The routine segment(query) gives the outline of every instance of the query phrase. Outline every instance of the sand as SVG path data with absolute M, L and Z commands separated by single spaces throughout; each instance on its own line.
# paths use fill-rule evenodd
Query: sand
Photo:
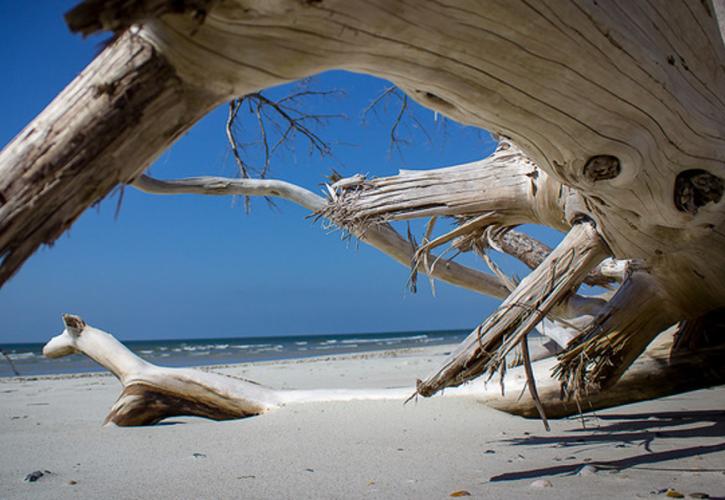
M 118 382 L 108 375 L 95 375 L 0 379 L 0 498 L 60 499 L 65 498 L 293 498 L 445 498 L 462 489 L 479 498 L 666 498 L 664 490 L 671 487 L 686 495 L 697 491 L 725 497 L 725 386 L 607 410 L 582 420 L 574 418 L 552 422 L 552 432 L 545 432 L 540 422 L 508 415 L 463 398 L 434 398 L 404 405 L 399 401 L 365 401 L 295 405 L 259 417 L 217 423 L 199 418 L 173 418 L 156 427 L 136 428 L 101 427 L 101 422 L 120 391 Z M 429 372 L 443 358 L 445 347 L 383 353 L 240 365 L 217 369 L 276 387 L 384 387 L 406 385 Z M 23 479 L 35 470 L 50 471 L 33 483 Z

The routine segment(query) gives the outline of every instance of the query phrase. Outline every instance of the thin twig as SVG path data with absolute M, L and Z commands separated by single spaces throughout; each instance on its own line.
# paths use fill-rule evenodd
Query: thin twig
M 546 430 L 546 431 L 550 431 L 551 429 L 546 416 L 545 411 L 537 390 L 534 374 L 532 368 L 527 336 L 524 336 L 521 340 L 521 351 L 523 358 L 523 362 L 527 380 L 527 385 L 532 398 Z
M 20 373 L 15 366 L 14 362 L 12 360 L 9 356 L 5 351 L 0 349 L 0 354 L 2 354 L 5 358 L 9 364 L 15 376 L 20 376 Z

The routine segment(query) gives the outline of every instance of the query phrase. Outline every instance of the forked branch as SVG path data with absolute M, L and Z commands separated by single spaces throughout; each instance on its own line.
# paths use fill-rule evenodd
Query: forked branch
M 294 202 L 317 214 L 327 214 L 328 200 L 304 188 L 284 181 L 264 179 L 235 179 L 216 177 L 201 177 L 173 180 L 159 180 L 143 175 L 134 180 L 133 186 L 147 193 L 168 195 L 175 194 L 230 195 L 279 197 Z M 502 299 L 509 294 L 508 288 L 498 277 L 446 260 L 424 271 L 434 278 L 486 295 Z M 376 248 L 408 268 L 415 259 L 417 249 L 410 242 L 399 235 L 389 224 L 379 223 L 366 228 L 356 229 L 353 233 L 359 240 Z M 570 319 L 592 314 L 603 306 L 603 300 L 571 294 L 562 307 L 557 308 L 554 312 L 555 316 Z
M 234 179 L 214 177 L 201 177 L 169 181 L 163 181 L 143 175 L 134 181 L 133 185 L 144 192 L 155 194 L 194 194 L 217 195 L 271 196 L 287 199 L 304 207 L 313 212 L 319 212 L 328 204 L 326 199 L 303 188 L 284 181 L 253 179 Z M 432 277 L 487 295 L 502 298 L 508 294 L 508 290 L 496 277 L 461 265 L 454 262 L 448 262 L 432 271 Z M 415 248 L 386 223 L 370 228 L 362 234 L 355 233 L 360 240 L 378 249 L 407 267 L 413 259 Z
M 491 316 L 471 333 L 451 355 L 440 369 L 423 381 L 418 381 L 416 392 L 423 396 L 431 396 L 445 387 L 456 386 L 477 377 L 487 371 L 492 374 L 497 370 L 505 370 L 505 357 L 558 303 L 580 284 L 591 269 L 607 256 L 608 249 L 597 233 L 592 222 L 584 220 L 574 225 L 562 242 L 544 261 L 540 266 L 526 277 Z

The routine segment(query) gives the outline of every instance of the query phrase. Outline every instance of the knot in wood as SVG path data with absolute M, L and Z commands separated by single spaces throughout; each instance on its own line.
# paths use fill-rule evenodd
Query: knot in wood
M 603 180 L 613 179 L 619 175 L 621 171 L 621 167 L 619 159 L 617 157 L 610 155 L 598 155 L 590 158 L 585 164 L 583 172 L 585 178 L 592 182 Z
M 694 215 L 697 214 L 699 208 L 711 202 L 716 203 L 721 200 L 725 186 L 722 179 L 704 170 L 698 169 L 692 169 L 681 172 L 677 177 L 675 183 L 674 201 L 678 210 Z
M 66 327 L 76 335 L 79 335 L 86 326 L 86 324 L 84 320 L 78 316 L 65 313 L 67 314 L 63 314 L 63 321 Z

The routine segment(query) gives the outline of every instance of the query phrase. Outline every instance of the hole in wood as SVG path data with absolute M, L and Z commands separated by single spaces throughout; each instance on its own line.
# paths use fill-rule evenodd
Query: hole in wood
M 435 94 L 427 91 L 419 90 L 415 90 L 418 94 L 423 96 L 432 106 L 436 106 L 440 109 L 452 109 L 453 105 L 449 102 Z
M 674 201 L 678 210 L 694 215 L 697 214 L 699 208 L 711 202 L 716 203 L 721 200 L 725 186 L 722 179 L 704 170 L 698 169 L 692 169 L 681 172 L 677 177 L 675 183 Z
M 613 179 L 619 175 L 621 171 L 621 166 L 617 157 L 610 155 L 598 155 L 590 158 L 585 164 L 583 172 L 585 178 L 592 182 L 603 180 Z

